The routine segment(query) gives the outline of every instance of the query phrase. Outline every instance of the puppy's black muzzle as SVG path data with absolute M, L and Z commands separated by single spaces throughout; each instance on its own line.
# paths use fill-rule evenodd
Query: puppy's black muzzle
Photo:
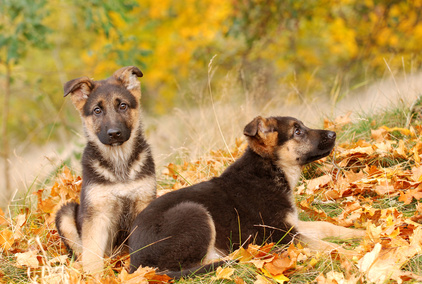
M 114 126 L 109 128 L 104 127 L 100 132 L 98 135 L 99 140 L 104 144 L 106 145 L 115 146 L 120 146 L 130 138 L 130 130 L 125 127 L 118 127 Z
M 318 149 L 324 151 L 331 151 L 335 144 L 336 137 L 336 133 L 333 131 L 323 130 L 320 135 L 321 135 L 320 139 L 320 143 L 318 145 Z

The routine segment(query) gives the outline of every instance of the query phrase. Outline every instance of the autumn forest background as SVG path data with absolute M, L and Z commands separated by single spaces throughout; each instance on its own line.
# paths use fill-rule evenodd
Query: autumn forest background
M 418 158 L 420 132 L 417 128 L 419 98 L 422 87 L 422 1 L 336 0 L 285 1 L 271 0 L 160 0 L 135 0 L 123 1 L 100 0 L 0 0 L 0 127 L 0 206 L 9 218 L 23 215 L 21 204 L 36 191 L 40 200 L 49 196 L 57 175 L 67 165 L 75 175 L 80 175 L 79 161 L 84 142 L 80 118 L 68 99 L 63 98 L 63 83 L 82 75 L 97 79 L 106 78 L 121 66 L 136 65 L 145 73 L 141 79 L 143 122 L 148 139 L 151 143 L 158 166 L 159 187 L 166 190 L 177 187 L 177 172 L 192 175 L 191 161 L 206 156 L 209 163 L 219 169 L 200 176 L 203 180 L 220 172 L 219 166 L 230 164 L 219 156 L 236 157 L 230 150 L 241 148 L 242 128 L 257 115 L 290 115 L 301 119 L 311 127 L 330 127 L 339 132 L 340 141 L 353 143 L 365 139 L 370 143 L 393 137 L 394 127 L 399 127 L 399 136 L 394 147 L 387 149 L 399 164 L 414 157 L 402 170 L 421 164 Z M 372 159 L 380 147 L 360 143 L 353 147 L 371 147 L 375 152 L 355 152 L 342 155 L 362 154 Z M 414 207 L 412 212 L 418 212 L 420 196 L 416 194 L 406 201 Z M 410 144 L 399 145 L 398 140 L 408 136 Z M 301 209 L 311 211 L 309 200 Z M 380 129 L 391 121 L 385 118 L 394 119 L 393 125 Z M 216 154 L 217 149 L 224 149 L 226 154 Z M 67 171 L 66 180 L 74 180 Z M 421 182 L 417 175 L 411 182 Z M 393 151 L 402 147 L 399 155 Z M 374 247 L 366 246 L 368 253 Z

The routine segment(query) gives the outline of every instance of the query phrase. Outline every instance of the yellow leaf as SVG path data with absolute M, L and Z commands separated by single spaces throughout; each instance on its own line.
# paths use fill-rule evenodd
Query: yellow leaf
M 232 276 L 235 270 L 232 268 L 228 267 L 222 268 L 221 266 L 217 268 L 216 272 L 216 276 L 212 277 L 213 280 L 222 279 L 232 280 L 231 276 Z
M 319 262 L 314 258 L 312 258 L 309 263 L 309 266 L 313 267 Z
M 253 255 L 248 251 L 242 247 L 239 248 L 239 249 L 234 252 L 230 255 L 232 259 L 235 259 L 239 261 L 239 263 L 244 263 L 250 261 L 253 257 Z
M 383 128 L 387 130 L 389 132 L 397 131 L 401 133 L 402 135 L 411 136 L 412 134 L 412 133 L 409 129 L 396 127 L 390 128 L 386 127 L 388 126 L 383 126 Z
M 271 274 L 265 269 L 261 269 L 261 270 L 265 276 L 266 276 L 274 280 L 278 283 L 284 284 L 282 283 L 289 281 L 289 278 L 288 278 L 282 274 L 277 275 L 275 276 Z

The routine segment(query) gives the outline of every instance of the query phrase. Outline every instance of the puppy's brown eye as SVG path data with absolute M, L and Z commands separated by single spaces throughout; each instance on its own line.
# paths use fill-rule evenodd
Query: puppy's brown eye
M 95 112 L 93 113 L 97 115 L 102 113 L 102 112 L 101 108 L 97 107 L 96 107 L 93 112 Z
M 301 129 L 297 128 L 296 128 L 294 134 L 295 132 L 296 137 L 297 136 L 303 135 L 301 134 L 303 133 Z
M 119 107 L 120 110 L 126 110 L 128 106 L 127 105 L 126 103 L 121 103 Z

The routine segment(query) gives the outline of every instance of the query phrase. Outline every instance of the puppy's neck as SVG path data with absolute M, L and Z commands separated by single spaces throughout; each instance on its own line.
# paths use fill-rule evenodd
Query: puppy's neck
M 294 190 L 300 178 L 301 173 L 302 171 L 301 166 L 293 164 L 293 165 L 289 163 L 285 163 L 281 160 L 279 160 L 278 162 L 277 160 L 277 165 L 282 172 L 284 173 L 285 177 L 288 182 L 291 191 L 293 191 Z

